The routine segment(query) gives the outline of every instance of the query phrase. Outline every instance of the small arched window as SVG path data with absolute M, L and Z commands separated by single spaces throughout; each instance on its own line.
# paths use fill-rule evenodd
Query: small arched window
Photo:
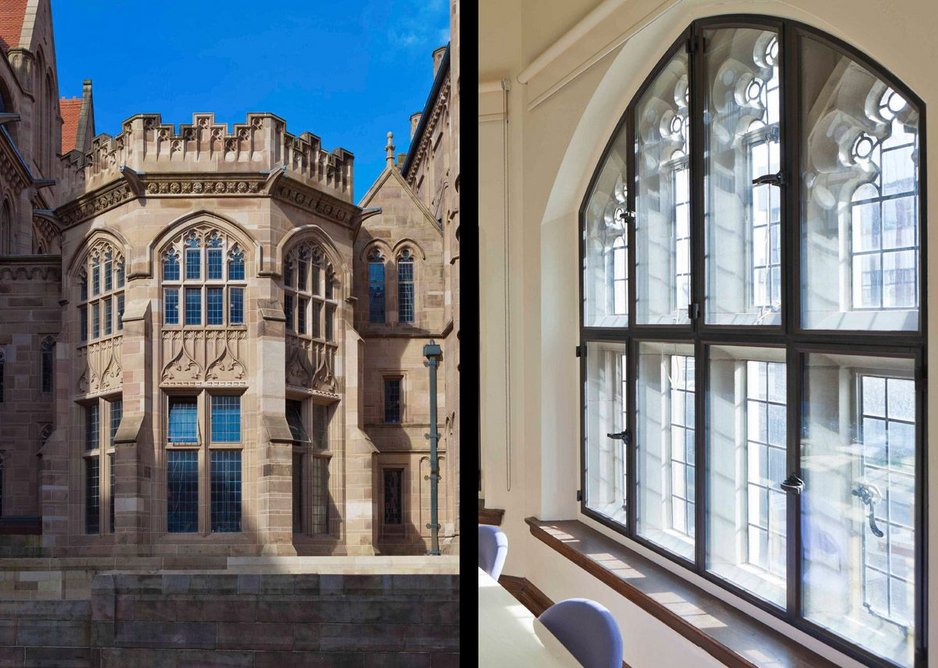
M 42 393 L 51 393 L 53 389 L 55 338 L 48 336 L 43 339 L 41 346 L 41 368 L 40 372 L 41 386 Z
M 398 322 L 403 323 L 413 323 L 415 319 L 415 295 L 414 272 L 414 262 L 410 249 L 405 249 L 398 257 L 397 263 L 398 271 Z
M 385 305 L 386 301 L 385 268 L 385 260 L 379 249 L 375 248 L 368 254 L 368 289 L 369 323 L 384 323 L 386 319 Z

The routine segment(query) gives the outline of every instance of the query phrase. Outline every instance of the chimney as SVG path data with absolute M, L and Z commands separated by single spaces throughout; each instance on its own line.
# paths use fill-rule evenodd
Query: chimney
M 410 118 L 410 139 L 413 139 L 414 136 L 421 117 L 421 112 L 417 112 L 412 114 Z
M 444 54 L 448 46 L 442 46 L 433 51 L 432 55 L 433 59 L 433 74 L 435 78 Z

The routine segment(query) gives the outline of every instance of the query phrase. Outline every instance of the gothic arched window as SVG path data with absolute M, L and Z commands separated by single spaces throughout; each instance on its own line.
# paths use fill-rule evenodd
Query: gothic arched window
M 124 294 L 125 273 L 123 255 L 105 239 L 93 243 L 78 273 L 79 283 L 79 341 L 97 340 L 114 335 L 123 330 Z
M 216 229 L 206 226 L 200 226 L 186 232 L 175 239 L 162 251 L 163 324 L 171 326 L 220 326 L 245 324 L 245 276 L 244 251 L 236 240 Z
M 836 644 L 861 661 L 910 665 L 923 644 L 923 526 L 925 325 L 921 316 L 924 187 L 919 170 L 925 106 L 909 88 L 856 51 L 802 24 L 769 17 L 733 16 L 694 22 L 638 90 L 598 165 L 581 211 L 582 323 L 584 413 L 582 462 L 585 485 L 582 509 L 642 544 L 700 573 L 763 609 Z
M 415 319 L 415 295 L 414 272 L 414 262 L 410 249 L 404 249 L 397 259 L 398 275 L 398 322 L 403 323 L 413 323 Z
M 379 249 L 375 248 L 368 254 L 368 299 L 369 323 L 384 323 L 386 319 L 385 305 L 386 301 L 385 266 L 385 260 Z
M 337 305 L 335 297 L 335 279 L 334 270 L 321 246 L 307 240 L 296 245 L 285 255 L 284 266 L 284 307 L 287 331 L 299 335 L 327 341 L 334 341 L 334 322 Z

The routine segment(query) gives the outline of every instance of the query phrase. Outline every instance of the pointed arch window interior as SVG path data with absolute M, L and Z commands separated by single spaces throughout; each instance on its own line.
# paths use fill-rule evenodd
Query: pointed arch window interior
M 924 302 L 922 145 L 925 106 L 906 86 L 857 51 L 798 23 L 767 17 L 708 18 L 694 23 L 659 63 L 628 107 L 596 170 L 581 211 L 583 434 L 584 513 L 864 662 L 912 666 L 924 647 L 923 527 L 925 327 L 919 309 Z
M 41 365 L 40 372 L 41 392 L 48 393 L 52 392 L 53 384 L 53 372 L 54 362 L 55 340 L 51 337 L 45 337 L 42 342 L 40 347 Z

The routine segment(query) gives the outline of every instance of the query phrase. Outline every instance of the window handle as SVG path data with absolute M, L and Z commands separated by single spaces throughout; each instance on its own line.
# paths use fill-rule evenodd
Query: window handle
M 870 484 L 860 483 L 852 490 L 851 494 L 858 497 L 861 502 L 869 507 L 868 518 L 869 527 L 874 536 L 880 538 L 884 536 L 884 532 L 877 526 L 875 515 L 875 504 L 882 500 L 882 494 L 877 486 Z
M 779 484 L 782 489 L 786 492 L 800 494 L 804 488 L 804 481 L 794 474 L 790 474 L 788 478 Z
M 778 187 L 784 185 L 784 180 L 782 172 L 780 171 L 774 174 L 767 174 L 756 178 L 752 180 L 752 185 L 772 185 Z
M 628 444 L 629 440 L 628 431 L 624 430 L 616 433 L 607 433 L 607 437 L 611 439 L 615 439 L 620 440 L 627 444 Z

